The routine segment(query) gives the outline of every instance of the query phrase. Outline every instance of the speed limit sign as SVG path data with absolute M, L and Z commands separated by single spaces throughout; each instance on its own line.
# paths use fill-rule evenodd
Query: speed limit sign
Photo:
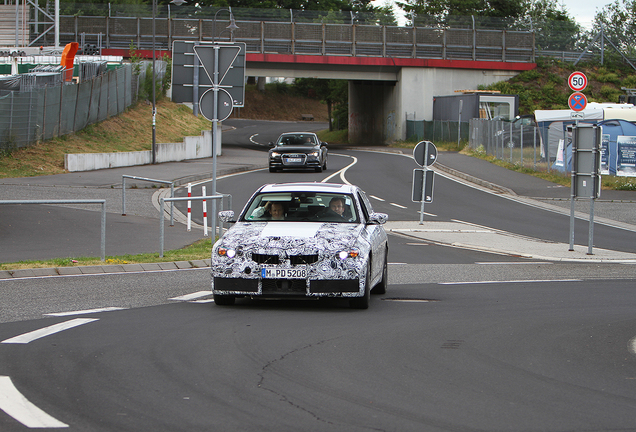
M 585 74 L 577 71 L 569 75 L 568 82 L 569 86 L 572 90 L 577 91 L 581 91 L 585 89 L 587 85 L 587 78 Z

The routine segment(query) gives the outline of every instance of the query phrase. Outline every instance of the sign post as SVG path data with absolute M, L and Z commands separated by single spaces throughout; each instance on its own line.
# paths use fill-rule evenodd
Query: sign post
M 437 148 L 432 142 L 426 141 L 422 141 L 415 146 L 413 153 L 414 160 L 425 169 L 415 169 L 413 173 L 412 198 L 413 202 L 421 201 L 419 225 L 423 225 L 424 206 L 426 202 L 431 203 L 433 199 L 433 193 L 434 171 L 428 169 L 428 167 L 435 163 L 437 156 Z

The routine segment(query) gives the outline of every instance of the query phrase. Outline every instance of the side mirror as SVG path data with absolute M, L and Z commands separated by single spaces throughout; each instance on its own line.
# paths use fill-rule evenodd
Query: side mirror
M 219 220 L 223 222 L 224 223 L 231 223 L 235 222 L 234 219 L 235 215 L 234 211 L 230 210 L 225 210 L 227 211 L 220 211 L 218 214 Z
M 270 148 L 274 148 L 275 146 L 276 145 L 272 142 L 269 142 L 268 145 Z
M 368 224 L 379 224 L 381 225 L 385 223 L 388 219 L 388 215 L 384 213 L 374 213 L 376 212 L 369 214 Z
M 327 147 L 328 145 L 328 143 L 326 142 L 321 142 L 321 146 L 323 146 Z

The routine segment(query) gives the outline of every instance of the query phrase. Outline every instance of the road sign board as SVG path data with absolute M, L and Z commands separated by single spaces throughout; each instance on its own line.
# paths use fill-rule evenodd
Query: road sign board
M 232 112 L 233 106 L 232 97 L 228 91 L 222 88 L 218 88 L 217 111 L 216 120 L 214 117 L 214 89 L 209 89 L 200 97 L 199 107 L 201 114 L 210 121 L 223 121 L 229 117 Z
M 437 154 L 437 148 L 432 142 L 428 141 L 420 141 L 415 147 L 413 151 L 413 156 L 416 162 L 421 166 L 429 166 L 436 162 Z
M 197 102 L 206 89 L 212 88 L 212 78 L 208 76 L 194 51 L 194 46 L 212 46 L 216 45 L 220 47 L 231 46 L 238 46 L 240 50 L 238 55 L 223 78 L 220 73 L 220 85 L 231 94 L 234 107 L 243 107 L 245 96 L 245 62 L 246 44 L 241 42 L 226 43 L 228 42 L 177 41 L 173 42 L 172 101 L 179 103 L 187 102 L 191 103 L 195 102 L 193 88 L 196 80 L 198 87 L 196 94 Z M 225 56 L 218 61 L 225 63 Z M 229 53 L 223 52 L 222 57 Z
M 576 93 L 572 93 L 568 99 L 568 106 L 574 111 L 582 111 L 586 108 L 587 104 L 587 99 L 584 94 L 579 92 L 574 92 Z
M 434 170 L 422 169 L 415 169 L 413 172 L 412 195 L 412 202 L 422 202 L 423 197 L 425 203 L 432 203 L 433 199 Z M 421 194 L 423 190 L 425 194 Z
M 239 53 L 240 49 L 238 46 L 228 45 L 222 45 L 217 44 L 213 45 L 201 45 L 193 47 L 195 53 L 198 57 L 209 79 L 214 83 L 214 73 L 218 71 L 218 79 L 217 84 L 221 84 L 222 82 Z M 215 68 L 215 53 L 218 49 L 218 61 Z
M 575 91 L 581 91 L 585 89 L 587 85 L 587 78 L 585 74 L 579 71 L 571 73 L 568 79 L 568 84 L 571 89 Z

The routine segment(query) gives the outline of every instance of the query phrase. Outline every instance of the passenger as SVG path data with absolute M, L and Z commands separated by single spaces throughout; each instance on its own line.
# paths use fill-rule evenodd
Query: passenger
M 266 204 L 266 209 L 269 211 L 271 220 L 284 220 L 285 218 L 285 211 L 283 203 L 279 202 L 268 202 L 267 206 Z M 270 207 L 267 209 L 268 205 Z
M 269 201 L 264 206 L 256 208 L 251 214 L 250 219 L 278 220 L 285 220 L 285 208 L 283 202 Z

